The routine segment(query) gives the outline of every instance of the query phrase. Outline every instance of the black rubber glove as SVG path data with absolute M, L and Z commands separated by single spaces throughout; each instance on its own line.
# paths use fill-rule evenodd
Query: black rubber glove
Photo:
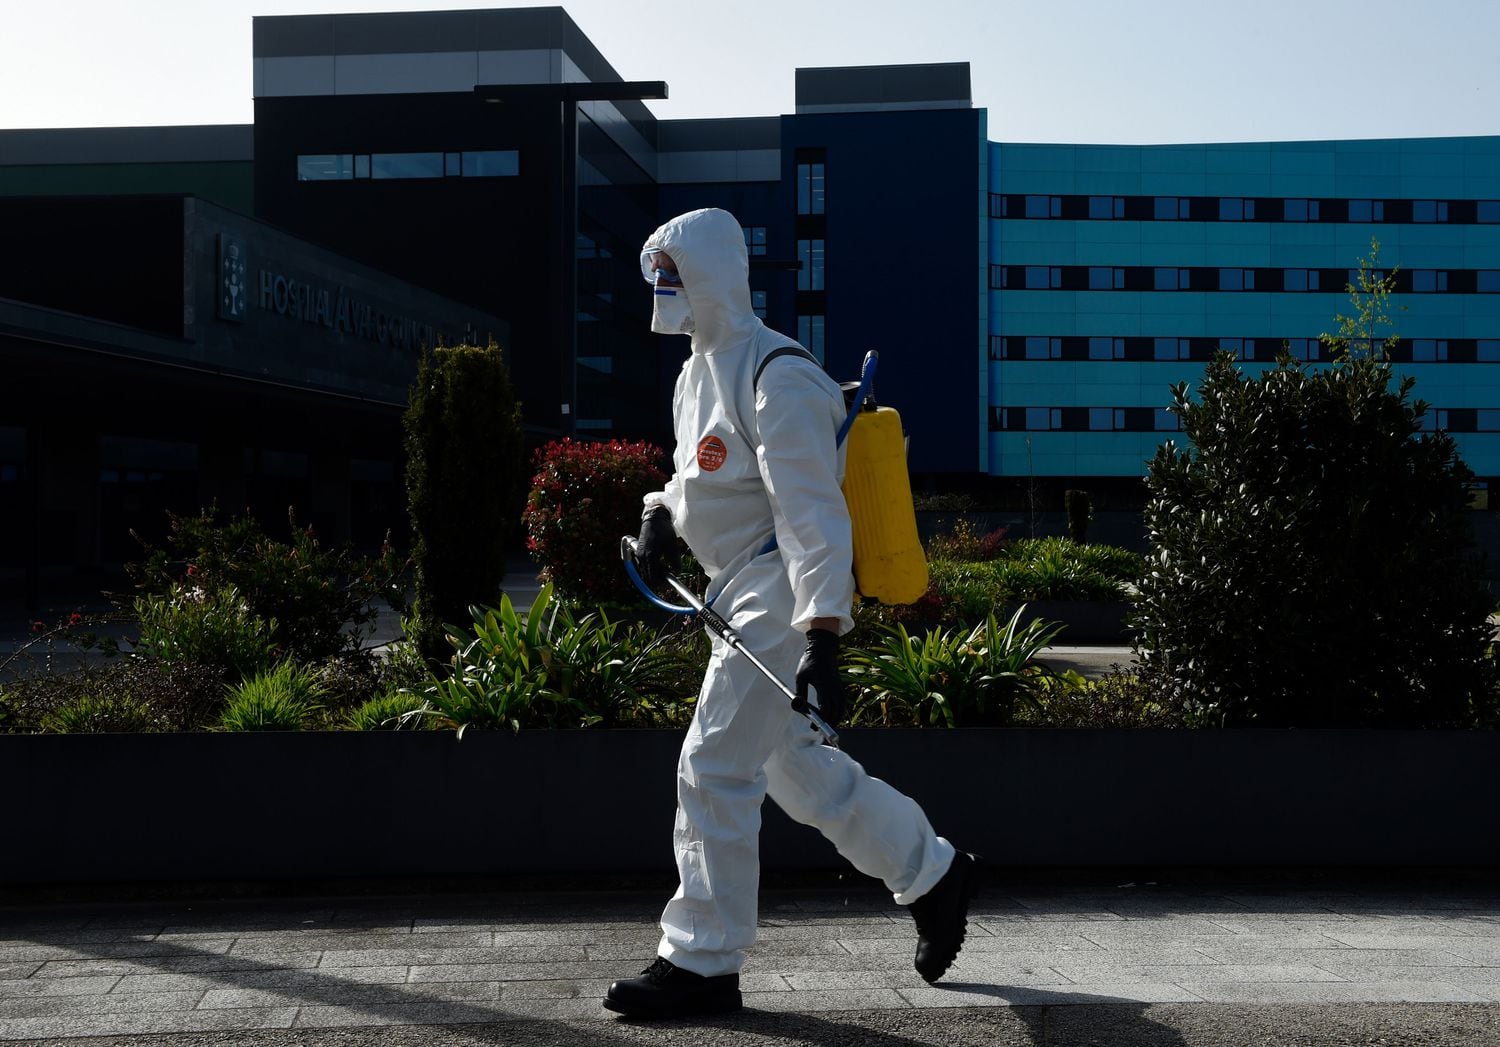
M 676 535 L 669 512 L 664 506 L 654 505 L 644 512 L 640 534 L 635 547 L 637 569 L 647 585 L 655 588 L 664 582 L 665 575 L 675 568 L 677 557 Z
M 807 645 L 796 672 L 794 709 L 803 713 L 811 706 L 807 699 L 809 687 L 814 691 L 819 714 L 831 727 L 836 728 L 846 712 L 843 688 L 838 672 L 839 636 L 831 630 L 815 628 L 807 631 Z

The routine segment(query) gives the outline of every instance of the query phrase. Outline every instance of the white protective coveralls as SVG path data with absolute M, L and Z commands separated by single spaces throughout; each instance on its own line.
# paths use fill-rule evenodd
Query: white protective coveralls
M 710 577 L 707 595 L 765 665 L 788 683 L 794 677 L 812 618 L 838 618 L 841 634 L 852 628 L 852 530 L 840 486 L 844 455 L 835 438 L 845 414 L 841 390 L 817 365 L 797 355 L 781 356 L 766 367 L 755 390 L 754 373 L 768 352 L 797 343 L 767 328 L 752 312 L 744 236 L 736 218 L 721 209 L 706 209 L 680 216 L 657 229 L 645 247 L 666 252 L 679 272 L 694 320 L 690 354 L 676 382 L 674 396 L 675 470 L 665 490 L 646 495 L 645 504 L 666 506 L 674 526 Z M 818 828 L 856 868 L 885 882 L 899 904 L 910 904 L 931 889 L 950 867 L 955 848 L 935 834 L 919 805 L 831 747 L 747 659 L 714 637 L 710 661 L 679 761 L 674 847 L 681 885 L 663 912 L 659 955 L 690 972 L 712 977 L 738 971 L 756 933 L 760 807 L 766 793 L 793 819 Z M 779 548 L 760 554 L 774 532 Z

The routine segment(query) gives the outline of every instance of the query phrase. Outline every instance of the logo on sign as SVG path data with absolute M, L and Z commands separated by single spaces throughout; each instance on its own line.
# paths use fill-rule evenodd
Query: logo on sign
M 727 457 L 727 449 L 723 441 L 718 436 L 710 435 L 703 438 L 700 442 L 697 449 L 697 460 L 701 469 L 708 472 L 716 471 L 723 465 Z
M 247 305 L 246 252 L 242 240 L 220 233 L 219 240 L 219 265 L 218 316 L 223 319 L 238 322 L 244 322 Z

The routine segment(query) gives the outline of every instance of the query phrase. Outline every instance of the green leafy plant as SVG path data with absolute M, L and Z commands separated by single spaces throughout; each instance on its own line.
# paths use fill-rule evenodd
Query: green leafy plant
M 136 651 L 166 664 L 189 663 L 214 666 L 229 680 L 255 673 L 271 661 L 278 642 L 278 622 L 257 616 L 233 584 L 211 590 L 173 585 L 165 595 L 148 594 L 135 598 L 134 607 L 140 628 Z
M 1004 527 L 982 533 L 970 518 L 960 517 L 948 533 L 935 535 L 926 543 L 926 551 L 929 559 L 956 562 L 988 561 L 1002 555 L 1007 531 Z
M 1114 671 L 1098 679 L 1087 679 L 1075 671 L 1068 670 L 1049 678 L 1041 678 L 1033 695 L 1035 702 L 1019 710 L 1017 725 L 1051 728 L 1094 728 L 1098 729 L 1161 728 L 1183 726 L 1175 711 L 1158 702 L 1148 682 L 1137 673 L 1120 671 Z
M 48 714 L 42 721 L 42 730 L 52 733 L 141 733 L 150 731 L 155 727 L 154 718 L 148 706 L 138 700 L 117 696 L 85 696 L 76 699 Z
M 1109 601 L 1125 599 L 1144 571 L 1144 559 L 1130 551 L 1107 546 L 1083 545 L 1069 539 L 1045 538 L 1016 540 L 996 569 L 996 581 L 1007 599 L 1028 601 L 1059 600 Z
M 852 650 L 847 658 L 846 675 L 856 694 L 850 722 L 855 725 L 915 726 L 1006 726 L 1012 721 L 1017 703 L 1029 701 L 1038 681 L 1050 672 L 1033 659 L 1053 643 L 1063 627 L 1035 619 L 1022 626 L 1023 606 L 1002 626 L 991 612 L 980 625 L 966 630 L 937 630 L 913 637 L 901 624 L 886 632 L 873 646 Z
M 407 633 L 425 659 L 441 665 L 449 654 L 442 623 L 462 620 L 471 605 L 493 601 L 503 585 L 507 545 L 514 540 L 523 491 L 522 429 L 520 412 L 501 350 L 493 343 L 484 348 L 473 346 L 440 347 L 422 356 L 404 420 L 408 508 L 414 536 L 415 600 Z
M 1469 504 L 1474 479 L 1448 433 L 1428 430 L 1425 404 L 1412 398 L 1413 380 L 1397 379 L 1388 361 L 1390 276 L 1377 276 L 1376 243 L 1350 293 L 1355 315 L 1340 318 L 1340 334 L 1325 337 L 1334 350 L 1334 365 L 1310 370 L 1285 353 L 1274 368 L 1246 377 L 1225 353 L 1209 364 L 1193 399 L 1185 383 L 1173 387 L 1173 407 L 1191 447 L 1166 442 L 1149 465 L 1146 519 L 1152 550 L 1136 606 L 1137 658 L 1162 695 L 1190 722 L 1226 726 L 1321 727 L 1462 727 L 1484 722 L 1493 714 L 1493 663 L 1488 659 L 1490 602 L 1472 537 Z
M 252 516 L 222 518 L 216 507 L 194 516 L 171 516 L 166 550 L 147 547 L 144 561 L 127 567 L 139 590 L 147 597 L 167 598 L 183 592 L 218 596 L 232 587 L 255 617 L 280 623 L 279 641 L 288 656 L 307 663 L 358 652 L 377 618 L 377 601 L 403 608 L 407 561 L 397 555 L 388 537 L 377 557 L 357 557 L 348 547 L 325 549 L 311 527 L 301 526 L 289 509 L 287 541 L 270 538 Z
M 576 620 L 568 608 L 555 600 L 552 585 L 546 585 L 525 614 L 517 613 L 506 596 L 498 608 L 474 608 L 472 626 L 468 630 L 450 629 L 450 642 L 454 648 L 453 671 L 447 678 L 430 680 L 423 693 L 434 714 L 461 732 L 471 726 L 487 729 L 608 725 L 663 725 L 683 722 L 692 702 L 681 697 L 684 678 L 693 670 L 690 648 L 669 634 L 653 637 L 644 625 L 623 626 L 591 613 Z
M 572 603 L 590 605 L 605 603 L 639 605 L 640 598 L 620 563 L 620 536 L 637 534 L 641 527 L 642 497 L 666 484 L 662 450 L 644 441 L 579 442 L 567 439 L 548 443 L 535 454 L 536 467 L 524 517 L 528 548 L 542 568 L 542 576 Z
M 231 688 L 231 698 L 220 720 L 220 728 L 227 731 L 287 731 L 303 729 L 310 717 L 321 710 L 322 693 L 313 672 L 290 661 L 282 661 L 271 668 L 246 679 L 239 686 Z
M 345 727 L 360 731 L 430 729 L 436 726 L 426 714 L 429 707 L 422 695 L 408 691 L 395 691 L 368 700 L 348 712 L 345 718 Z

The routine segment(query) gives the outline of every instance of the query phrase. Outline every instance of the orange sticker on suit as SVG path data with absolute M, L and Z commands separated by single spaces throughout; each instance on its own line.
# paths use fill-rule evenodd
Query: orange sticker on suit
M 697 449 L 697 460 L 701 469 L 710 472 L 715 471 L 723 465 L 727 456 L 727 450 L 723 441 L 718 436 L 710 435 L 703 438 L 700 442 Z

